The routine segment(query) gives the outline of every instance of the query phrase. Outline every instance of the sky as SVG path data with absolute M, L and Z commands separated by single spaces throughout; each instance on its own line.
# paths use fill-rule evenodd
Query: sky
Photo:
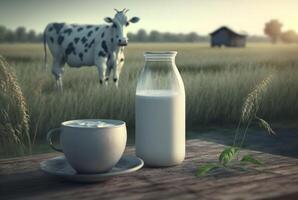
M 51 22 L 81 23 L 84 24 L 100 24 L 104 23 L 103 18 L 108 16 L 112 17 L 115 13 L 114 8 L 120 9 L 125 8 L 131 9 L 128 13 L 129 17 L 137 16 L 141 18 L 140 22 L 132 25 L 128 31 L 135 32 L 143 27 L 146 31 L 157 30 L 163 32 L 187 33 L 193 31 L 202 35 L 206 35 L 224 24 L 237 31 L 253 35 L 263 35 L 264 24 L 271 19 L 278 19 L 284 24 L 283 30 L 293 29 L 298 33 L 298 0 L 187 0 L 153 0 L 149 1 L 135 0 L 0 0 L 0 24 L 12 29 L 18 26 L 24 26 L 28 29 L 33 29 L 38 32 L 42 32 L 46 25 Z

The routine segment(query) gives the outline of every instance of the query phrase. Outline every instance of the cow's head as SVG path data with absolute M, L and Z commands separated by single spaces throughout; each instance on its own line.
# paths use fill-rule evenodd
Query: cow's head
M 126 30 L 130 23 L 136 23 L 140 20 L 139 19 L 138 17 L 133 17 L 129 19 L 128 18 L 126 15 L 126 14 L 128 11 L 128 9 L 124 9 L 121 11 L 117 11 L 119 10 L 115 9 L 116 13 L 113 19 L 109 17 L 107 17 L 104 19 L 107 23 L 111 23 L 114 30 L 115 41 L 116 41 L 119 46 L 126 46 L 128 43 L 127 32 Z

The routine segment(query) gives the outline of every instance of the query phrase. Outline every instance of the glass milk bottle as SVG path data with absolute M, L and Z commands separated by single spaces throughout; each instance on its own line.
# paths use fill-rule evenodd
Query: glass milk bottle
M 175 57 L 177 52 L 171 51 L 163 52 L 155 51 L 153 52 L 145 52 L 145 65 L 138 80 L 136 92 L 136 152 L 137 156 L 143 159 L 146 165 L 160 167 L 180 164 L 184 160 L 185 154 L 185 96 L 184 85 L 181 77 L 175 63 Z

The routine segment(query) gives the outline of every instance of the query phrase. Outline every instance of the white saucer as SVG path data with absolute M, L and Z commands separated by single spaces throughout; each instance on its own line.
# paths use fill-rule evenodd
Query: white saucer
M 144 164 L 143 160 L 135 156 L 123 155 L 122 157 L 116 165 L 109 171 L 105 173 L 91 174 L 80 174 L 75 171 L 69 164 L 64 156 L 60 156 L 49 159 L 44 161 L 40 163 L 40 169 L 47 174 L 62 178 L 73 181 L 82 182 L 96 182 L 103 181 L 112 177 L 136 171 L 141 168 Z

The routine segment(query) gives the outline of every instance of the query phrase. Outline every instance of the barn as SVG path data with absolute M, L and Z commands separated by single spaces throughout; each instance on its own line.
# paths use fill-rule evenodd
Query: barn
M 211 37 L 211 46 L 214 47 L 219 47 L 223 46 L 230 47 L 245 47 L 246 41 L 246 35 L 241 34 L 237 33 L 229 28 L 225 26 L 223 26 L 208 35 L 212 36 Z

